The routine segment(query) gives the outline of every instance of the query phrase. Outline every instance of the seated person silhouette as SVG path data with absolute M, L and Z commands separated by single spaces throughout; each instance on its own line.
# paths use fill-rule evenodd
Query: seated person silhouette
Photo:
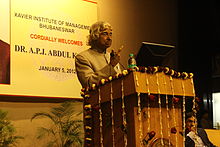
M 216 146 L 212 144 L 208 138 L 207 134 L 203 128 L 197 128 L 197 120 L 193 112 L 190 112 L 186 114 L 186 134 L 185 147 L 216 147 Z

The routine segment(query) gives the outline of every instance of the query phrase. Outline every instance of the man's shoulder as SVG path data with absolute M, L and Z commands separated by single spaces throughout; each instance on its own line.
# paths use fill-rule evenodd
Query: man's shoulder
M 76 57 L 77 60 L 89 60 L 93 59 L 96 54 L 96 52 L 91 49 L 86 49 L 88 50 L 85 50 L 77 54 Z
M 76 59 L 77 58 L 83 57 L 88 55 L 86 54 L 89 54 L 89 49 L 87 49 L 85 50 L 80 52 L 76 55 Z
M 95 55 L 98 59 L 99 56 L 103 56 L 103 53 L 100 53 L 94 49 L 89 48 L 89 49 L 83 51 L 77 54 L 76 58 L 79 57 L 77 58 L 83 57 L 88 58 L 92 57 L 90 58 L 94 58 Z M 106 52 L 107 57 L 109 55 L 111 54 L 108 52 Z
M 201 128 L 197 128 L 197 133 L 198 131 L 199 136 L 206 136 L 207 134 L 205 130 L 206 129 Z
M 197 128 L 197 131 L 206 131 L 202 128 Z
M 94 54 L 94 51 L 91 49 L 87 49 L 77 54 L 77 56 L 84 56 Z

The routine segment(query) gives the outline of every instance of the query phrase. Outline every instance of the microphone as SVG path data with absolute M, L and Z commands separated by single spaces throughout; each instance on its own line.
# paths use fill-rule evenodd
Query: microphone
M 115 55 L 120 53 L 122 50 L 124 46 L 122 45 L 118 50 L 118 52 L 117 53 L 113 50 L 111 51 L 110 56 L 112 57 L 116 56 Z
M 111 51 L 110 56 L 111 57 L 117 56 L 115 55 L 118 54 L 122 51 L 122 49 L 124 46 L 123 45 L 119 48 L 117 53 L 113 50 Z M 126 69 L 120 61 L 119 60 L 119 65 L 121 65 L 121 66 L 125 71 Z
M 114 57 L 115 55 L 115 53 L 113 49 L 110 54 L 111 57 Z

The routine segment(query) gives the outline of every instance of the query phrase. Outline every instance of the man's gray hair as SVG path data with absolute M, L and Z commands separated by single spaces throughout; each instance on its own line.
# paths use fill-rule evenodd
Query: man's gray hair
M 101 21 L 99 21 L 97 22 L 92 25 L 91 25 L 88 37 L 88 43 L 86 43 L 90 46 L 93 46 L 95 41 L 99 38 L 100 33 L 104 30 L 108 28 L 111 29 L 112 29 L 111 25 L 107 22 Z

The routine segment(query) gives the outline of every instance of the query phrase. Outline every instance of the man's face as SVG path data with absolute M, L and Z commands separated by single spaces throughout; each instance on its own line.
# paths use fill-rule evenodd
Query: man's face
M 195 131 L 197 125 L 196 118 L 193 116 L 189 118 L 186 120 L 186 128 L 187 128 L 192 131 Z
M 99 37 L 97 41 L 97 46 L 102 49 L 105 50 L 111 46 L 112 42 L 112 29 L 106 28 L 108 29 L 104 29 L 99 35 Z

